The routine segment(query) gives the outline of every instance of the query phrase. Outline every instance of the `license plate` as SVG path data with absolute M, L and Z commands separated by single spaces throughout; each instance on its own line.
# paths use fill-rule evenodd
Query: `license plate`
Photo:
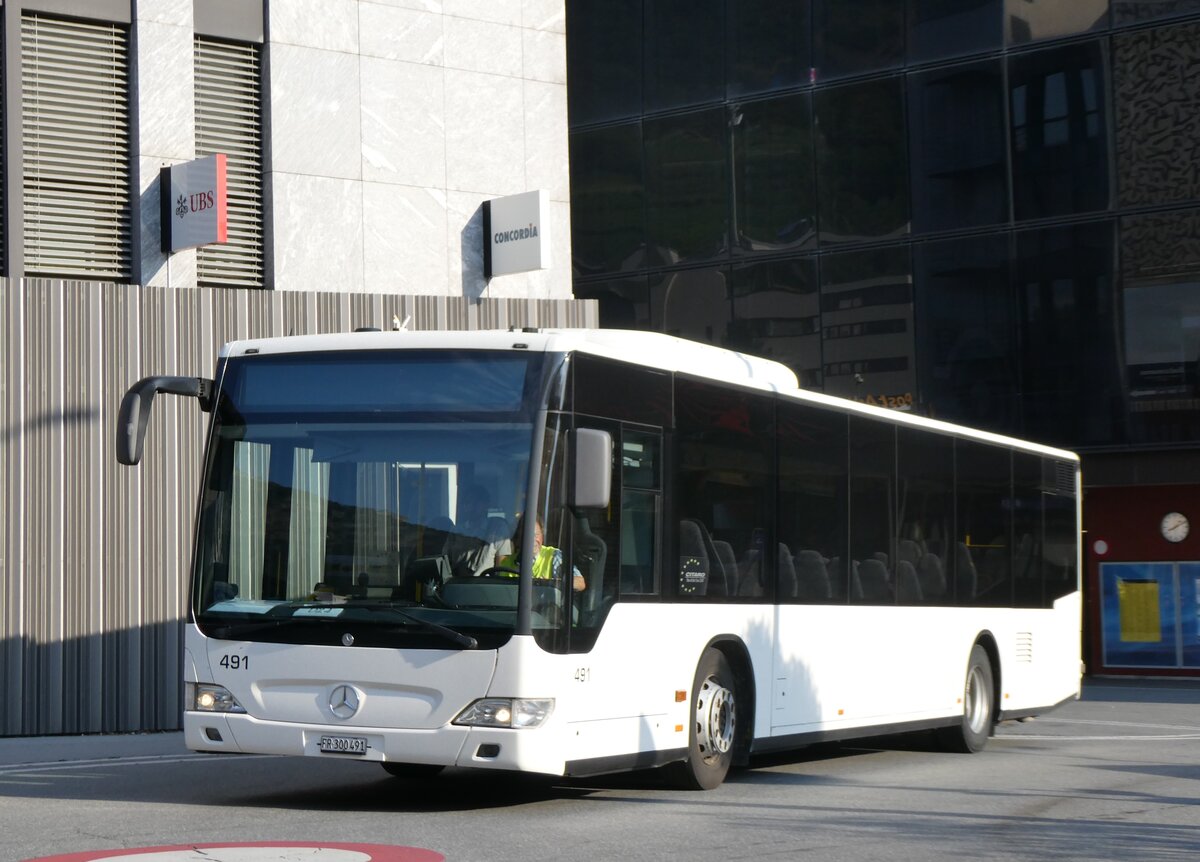
M 332 753 L 362 755 L 366 753 L 367 747 L 367 739 L 362 737 L 322 735 L 319 741 L 319 750 L 324 753 Z

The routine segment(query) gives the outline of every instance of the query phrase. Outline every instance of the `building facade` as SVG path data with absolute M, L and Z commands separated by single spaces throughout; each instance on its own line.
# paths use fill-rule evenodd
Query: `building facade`
M 1200 120 L 1200 86 L 1191 72 L 1200 41 L 1198 0 L 778 0 L 567 0 L 574 295 L 598 300 L 602 324 L 664 331 L 780 359 L 812 389 L 1076 449 L 1084 455 L 1088 665 L 1092 672 L 1200 674 L 1200 535 L 1165 528 L 1179 516 L 1200 518 L 1200 181 L 1196 128 Z
M 117 405 L 129 384 L 148 374 L 211 375 L 220 344 L 235 338 L 406 326 L 412 329 L 596 325 L 596 304 L 571 299 L 564 11 L 561 0 L 444 0 L 7 0 L 1 8 L 3 170 L 0 174 L 0 508 L 0 736 L 174 729 L 179 726 L 181 636 L 204 420 L 194 405 L 167 398 L 156 406 L 144 464 L 134 471 L 117 466 L 113 446 Z M 182 202 L 161 199 L 161 170 L 214 152 L 227 155 L 228 243 L 164 254 L 161 225 Z M 484 270 L 483 201 L 536 190 L 548 197 L 549 268 L 488 279 Z

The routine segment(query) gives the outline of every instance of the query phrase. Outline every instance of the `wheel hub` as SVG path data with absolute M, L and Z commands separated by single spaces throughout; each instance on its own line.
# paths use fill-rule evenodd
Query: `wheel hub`
M 985 727 L 989 717 L 990 709 L 990 693 L 986 691 L 983 675 L 979 667 L 972 667 L 968 677 L 966 691 L 966 712 L 967 724 L 974 733 L 980 733 Z
M 696 740 L 701 753 L 705 758 L 723 755 L 732 748 L 735 728 L 735 708 L 733 692 L 710 677 L 702 685 L 696 699 Z

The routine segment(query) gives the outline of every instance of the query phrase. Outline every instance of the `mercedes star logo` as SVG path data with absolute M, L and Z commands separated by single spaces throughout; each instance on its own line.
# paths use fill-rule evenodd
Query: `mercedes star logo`
M 331 711 L 337 718 L 345 720 L 351 718 L 357 711 L 360 705 L 359 696 L 355 689 L 348 685 L 340 685 L 331 692 L 329 703 Z

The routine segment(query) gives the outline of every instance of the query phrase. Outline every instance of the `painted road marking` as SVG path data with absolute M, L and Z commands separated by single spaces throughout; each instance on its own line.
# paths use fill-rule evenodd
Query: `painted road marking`
M 0 775 L 37 772 L 86 769 L 101 767 L 155 765 L 200 761 L 215 763 L 222 761 L 228 764 L 227 755 L 198 754 L 143 756 L 64 761 L 49 761 L 0 765 Z M 255 759 L 275 759 L 276 755 L 235 755 L 240 762 Z
M 89 851 L 25 860 L 23 862 L 444 862 L 445 857 L 431 850 L 406 846 L 336 843 L 258 842 L 196 844 L 99 851 Z

